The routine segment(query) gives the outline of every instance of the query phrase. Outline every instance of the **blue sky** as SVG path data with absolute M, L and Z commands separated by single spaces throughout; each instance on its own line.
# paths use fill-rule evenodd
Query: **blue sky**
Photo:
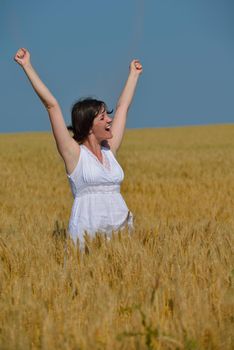
M 67 124 L 70 124 L 70 111 L 72 103 L 81 97 L 92 96 L 105 100 L 109 108 L 114 108 L 128 74 L 128 67 L 131 59 L 138 58 L 142 61 L 144 72 L 140 79 L 128 119 L 127 126 L 133 128 L 223 123 L 234 123 L 234 0 L 228 0 L 108 0 L 89 1 L 71 0 L 50 0 L 32 1 L 0 0 L 0 89 L 1 95 L 0 114 L 1 118 L 0 132 L 36 131 L 51 130 L 46 111 L 33 91 L 22 70 L 13 60 L 13 56 L 19 47 L 26 47 L 30 50 L 32 62 L 41 77 L 60 103 Z

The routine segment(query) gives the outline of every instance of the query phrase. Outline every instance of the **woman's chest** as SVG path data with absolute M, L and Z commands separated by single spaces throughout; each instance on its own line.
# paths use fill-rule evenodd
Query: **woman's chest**
M 114 183 L 119 183 L 123 181 L 124 175 L 123 171 L 119 163 L 107 154 L 103 152 L 102 162 L 92 155 L 88 154 L 87 155 L 83 163 L 82 172 L 83 182 L 85 183 L 102 184 L 107 182 Z

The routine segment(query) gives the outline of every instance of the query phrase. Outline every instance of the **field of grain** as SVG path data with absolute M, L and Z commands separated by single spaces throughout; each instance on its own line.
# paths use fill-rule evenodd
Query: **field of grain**
M 51 133 L 37 133 L 0 135 L 1 184 L 0 189 L 0 350 L 54 349 L 58 350 L 135 349 L 184 349 L 188 350 L 219 349 L 233 349 L 234 340 L 233 285 L 234 271 L 232 253 L 234 226 L 234 125 L 210 126 L 160 129 L 128 130 L 118 157 L 125 172 L 122 194 L 135 217 L 135 229 L 130 237 L 127 232 L 115 234 L 110 242 L 99 236 L 92 242 L 88 240 L 85 252 L 81 254 L 65 236 L 72 203 L 72 197 L 62 162 L 57 153 Z

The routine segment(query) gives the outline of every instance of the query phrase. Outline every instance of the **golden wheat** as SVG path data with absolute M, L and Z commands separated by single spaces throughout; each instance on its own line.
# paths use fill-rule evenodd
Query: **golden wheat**
M 0 350 L 17 349 L 61 349 L 65 350 L 92 349 L 187 349 L 233 349 L 233 265 L 232 254 L 234 223 L 234 125 L 212 126 L 127 131 L 118 159 L 125 170 L 125 179 L 121 190 L 129 207 L 135 215 L 135 231 L 129 236 L 127 232 L 115 234 L 110 242 L 98 234 L 94 241 L 87 240 L 86 251 L 81 254 L 66 237 L 66 230 L 72 203 L 72 198 L 62 162 L 57 153 L 51 133 L 37 133 L 1 135 L 0 142 L 1 175 L 0 204 Z

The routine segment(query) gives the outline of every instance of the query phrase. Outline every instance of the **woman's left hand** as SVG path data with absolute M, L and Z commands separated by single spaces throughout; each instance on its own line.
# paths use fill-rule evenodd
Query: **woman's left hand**
M 136 59 L 134 59 L 130 64 L 130 72 L 132 72 L 136 73 L 140 75 L 142 73 L 143 69 L 142 65 L 140 61 Z

